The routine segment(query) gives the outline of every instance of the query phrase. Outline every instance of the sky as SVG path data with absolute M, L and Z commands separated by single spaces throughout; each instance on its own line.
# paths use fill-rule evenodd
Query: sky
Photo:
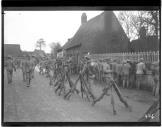
M 26 51 L 33 51 L 35 48 L 36 41 L 42 38 L 45 40 L 46 45 L 43 49 L 46 53 L 50 53 L 51 49 L 50 48 L 50 43 L 55 42 L 59 42 L 62 46 L 66 43 L 68 39 L 73 37 L 76 32 L 79 28 L 81 24 L 81 14 L 85 12 L 87 16 L 87 20 L 88 20 L 102 13 L 104 11 L 5 11 L 4 20 L 4 43 L 7 44 L 20 44 L 21 50 Z

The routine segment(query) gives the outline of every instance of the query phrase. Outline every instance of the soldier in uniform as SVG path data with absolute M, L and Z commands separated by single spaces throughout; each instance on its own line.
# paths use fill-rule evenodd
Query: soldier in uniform
M 34 56 L 32 56 L 31 63 L 32 70 L 31 71 L 31 77 L 34 78 L 34 72 L 36 64 Z
M 144 64 L 144 59 L 142 58 L 141 57 L 138 64 L 137 62 L 136 69 L 136 83 L 137 89 L 140 89 L 140 86 L 143 80 L 143 77 L 145 73 L 146 69 L 145 62 Z
M 113 73 L 113 78 L 117 83 L 117 71 L 116 73 L 117 62 L 116 61 L 118 60 L 112 60 L 111 65 L 111 69 Z
M 107 96 L 111 95 L 107 93 L 109 92 L 108 91 L 110 87 L 109 86 L 110 82 L 111 82 L 110 78 L 113 78 L 113 73 L 115 73 L 111 70 L 110 66 L 110 62 L 111 60 L 106 61 L 108 62 L 103 62 L 103 70 L 104 76 L 103 76 L 107 85 L 105 86 L 102 93 L 98 98 L 93 101 L 92 105 L 94 105 L 105 97 L 104 96 L 108 95 Z
M 13 70 L 13 68 L 15 72 L 16 70 L 13 60 L 12 56 L 8 56 L 7 59 L 6 66 L 6 70 L 7 74 L 8 84 L 12 83 Z
M 125 84 L 128 89 L 129 85 L 129 78 L 131 65 L 127 62 L 129 61 L 124 61 L 123 64 L 122 68 L 123 76 L 122 74 L 123 78 L 122 81 L 123 79 L 123 88 L 125 88 Z
M 23 75 L 23 82 L 27 81 L 26 80 L 26 73 L 25 66 L 26 60 L 26 56 L 24 55 L 22 60 L 21 61 L 21 68 Z
M 32 77 L 32 73 L 33 67 L 32 66 L 32 62 L 29 55 L 27 56 L 27 60 L 25 64 L 26 78 L 28 88 L 31 82 Z
M 86 69 L 85 73 L 86 75 L 86 79 L 88 82 L 89 78 L 89 73 L 90 75 L 89 68 L 90 60 L 91 60 L 89 55 L 86 55 L 85 58 L 85 65 L 86 66 L 82 67 Z

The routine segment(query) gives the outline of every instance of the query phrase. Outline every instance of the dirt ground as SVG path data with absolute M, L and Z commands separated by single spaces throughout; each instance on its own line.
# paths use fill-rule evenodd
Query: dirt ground
M 4 122 L 136 122 L 148 109 L 155 99 L 149 92 L 132 89 L 121 89 L 122 94 L 127 101 L 132 107 L 132 112 L 129 112 L 127 108 L 121 103 L 119 99 L 115 93 L 115 106 L 117 111 L 117 115 L 113 115 L 112 106 L 111 107 L 110 97 L 106 96 L 101 101 L 96 103 L 95 106 L 92 106 L 91 103 L 86 100 L 81 98 L 81 96 L 77 95 L 73 95 L 69 101 L 64 100 L 62 96 L 57 96 L 54 92 L 53 87 L 49 86 L 49 82 L 48 78 L 40 75 L 35 70 L 35 78 L 33 79 L 30 87 L 26 87 L 26 84 L 22 80 L 22 74 L 21 70 L 17 70 L 14 74 L 13 79 L 13 84 L 7 84 L 6 72 L 5 71 L 4 78 Z M 92 85 L 92 90 L 97 98 L 101 93 L 101 89 L 100 85 L 96 86 L 97 85 Z

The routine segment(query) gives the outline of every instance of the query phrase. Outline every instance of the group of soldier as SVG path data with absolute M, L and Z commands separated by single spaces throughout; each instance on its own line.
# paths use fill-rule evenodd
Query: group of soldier
M 142 57 L 138 62 L 135 62 L 128 60 L 121 61 L 120 59 L 113 59 L 115 60 L 110 59 L 100 60 L 92 59 L 90 55 L 86 55 L 82 57 L 77 64 L 72 62 L 72 57 L 66 58 L 62 58 L 52 59 L 44 58 L 38 62 L 33 56 L 26 55 L 21 58 L 20 63 L 15 63 L 15 59 L 11 56 L 8 56 L 5 62 L 6 70 L 7 74 L 8 84 L 12 84 L 13 71 L 16 71 L 16 67 L 21 69 L 23 78 L 23 82 L 26 82 L 26 86 L 28 87 L 31 85 L 31 81 L 34 77 L 34 71 L 36 66 L 40 67 L 39 68 L 39 74 L 44 75 L 49 78 L 49 84 L 56 86 L 55 91 L 62 90 L 64 91 L 64 97 L 69 99 L 73 92 L 81 92 L 83 99 L 83 93 L 88 97 L 92 97 L 92 105 L 94 105 L 98 102 L 103 99 L 104 96 L 111 96 L 111 103 L 113 107 L 113 113 L 116 114 L 114 99 L 113 95 L 112 90 L 115 90 L 120 100 L 125 106 L 131 110 L 131 108 L 128 104 L 126 100 L 122 96 L 117 85 L 122 85 L 123 88 L 127 88 L 134 83 L 139 90 L 144 80 L 144 76 L 147 75 L 148 68 Z M 98 79 L 100 74 L 102 70 L 102 81 L 106 80 L 107 84 L 103 89 L 103 93 L 97 98 L 96 98 L 91 91 L 91 85 L 89 81 L 91 77 L 93 79 Z M 154 92 L 160 88 L 157 88 L 159 84 L 159 62 L 154 62 L 156 63 L 152 63 L 149 69 L 151 70 L 151 75 L 153 79 L 155 86 Z M 79 90 L 76 89 L 77 82 L 73 83 L 70 77 L 74 72 L 79 76 L 76 81 L 80 80 L 81 84 L 81 89 Z M 70 90 L 65 94 L 65 89 L 64 82 L 66 78 L 70 86 Z M 110 90 L 110 93 L 107 91 Z
M 23 58 L 19 59 L 19 61 L 15 58 L 10 55 L 8 55 L 5 61 L 5 64 L 7 76 L 8 84 L 11 84 L 12 82 L 13 75 L 13 71 L 17 71 L 15 70 L 19 68 L 21 69 L 23 78 L 23 82 L 26 82 L 28 88 L 31 84 L 31 81 L 34 77 L 34 72 L 36 64 L 36 62 L 34 58 L 34 57 L 28 55 L 24 55 Z
M 140 89 L 142 88 L 144 84 L 148 85 L 154 88 L 154 91 L 159 85 L 159 62 L 149 63 L 144 62 L 144 59 L 142 58 L 139 59 L 139 61 L 127 60 L 114 59 L 108 58 L 110 59 L 98 60 L 93 60 L 92 58 L 92 64 L 97 68 L 99 76 L 97 77 L 100 81 L 99 77 L 100 75 L 103 79 L 104 74 L 111 76 L 117 83 L 118 85 L 123 87 L 124 88 L 135 88 Z
M 110 58 L 102 60 L 92 59 L 90 55 L 85 55 L 87 56 L 83 56 L 77 63 L 74 63 L 71 55 L 69 58 L 63 59 L 61 60 L 65 62 L 65 61 L 69 63 L 69 69 L 70 74 L 77 73 L 78 75 L 79 71 L 83 65 L 90 65 L 86 72 L 85 73 L 88 80 L 88 77 L 91 77 L 90 74 L 93 74 L 96 79 L 99 79 L 99 77 L 103 77 L 100 79 L 103 80 L 105 75 L 107 76 L 111 76 L 116 82 L 118 85 L 123 87 L 124 88 L 135 88 L 139 89 L 143 88 L 143 84 L 149 84 L 155 89 L 153 89 L 155 94 L 155 90 L 159 90 L 157 88 L 159 85 L 159 62 L 157 62 L 151 63 L 148 67 L 148 64 L 144 62 L 144 58 L 140 58 L 138 62 L 137 61 L 129 60 L 112 59 Z M 45 62 L 40 65 L 42 65 L 44 64 L 46 74 L 49 74 L 46 76 L 50 76 L 50 70 L 53 69 L 50 65 L 52 65 L 46 59 Z M 43 71 L 43 66 L 40 66 L 40 73 L 44 72 Z
M 13 71 L 16 71 L 16 68 L 14 64 L 14 60 L 13 60 L 12 56 L 8 55 L 5 61 L 4 67 L 5 66 L 6 67 L 6 71 L 7 75 L 8 84 L 11 84 L 12 83 Z
M 100 60 L 96 60 L 91 58 L 90 55 L 86 55 L 79 61 L 78 65 L 74 64 L 74 63 L 71 56 L 68 58 L 60 60 L 67 63 L 68 63 L 70 73 L 74 73 L 78 72 L 83 65 L 90 65 L 92 66 L 88 66 L 87 70 L 85 73 L 87 77 L 87 80 L 91 73 L 92 74 L 96 76 L 94 76 L 96 79 L 102 70 L 102 75 L 110 76 L 116 81 L 118 85 L 124 87 L 122 88 L 127 88 L 134 85 L 139 90 L 142 84 L 145 79 L 144 78 L 147 74 L 148 69 L 143 59 L 144 58 L 140 58 L 139 62 L 135 62 L 128 60 L 120 61 L 120 59 L 115 59 L 113 60 L 109 58 L 110 59 Z M 27 86 L 29 86 L 31 82 L 31 81 L 34 77 L 34 71 L 37 64 L 36 60 L 33 56 L 25 55 L 21 59 L 19 64 L 12 56 L 9 55 L 5 64 L 7 73 L 8 83 L 12 82 L 13 71 L 15 70 L 16 72 L 16 66 L 21 68 L 22 71 L 23 81 L 27 83 Z M 60 59 L 56 59 L 52 62 L 51 59 L 44 58 L 39 64 L 39 68 L 40 74 L 46 74 L 46 76 L 50 78 L 50 84 L 52 80 L 54 75 L 49 75 L 55 73 L 56 66 L 55 63 Z M 156 85 L 152 85 L 158 88 L 159 80 L 159 62 L 154 62 L 156 63 L 151 64 L 150 68 L 151 74 L 151 78 L 153 78 L 152 83 Z M 155 90 L 154 88 L 154 94 L 155 92 L 156 88 Z
M 21 61 L 21 68 L 23 75 L 23 82 L 26 82 L 27 83 L 27 87 L 29 87 L 30 84 L 31 86 L 31 81 L 34 77 L 34 72 L 36 65 L 36 63 L 32 56 L 27 55 L 25 56 L 24 57 Z

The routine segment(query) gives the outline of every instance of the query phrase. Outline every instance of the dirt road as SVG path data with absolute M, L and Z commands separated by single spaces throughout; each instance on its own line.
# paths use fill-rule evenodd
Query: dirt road
M 79 96 L 75 95 L 68 101 L 64 100 L 62 96 L 57 96 L 54 92 L 53 88 L 49 86 L 49 80 L 43 76 L 39 75 L 38 72 L 35 72 L 35 78 L 32 80 L 31 87 L 26 87 L 22 80 L 22 74 L 20 70 L 16 70 L 18 71 L 14 73 L 13 82 L 12 84 L 7 84 L 6 72 L 4 78 L 4 122 L 8 122 L 12 121 L 17 122 L 69 122 L 67 121 L 74 122 L 114 122 L 112 121 L 123 122 L 136 121 L 142 116 L 152 103 L 155 98 L 148 93 L 143 91 L 138 91 L 125 89 L 121 89 L 121 91 L 130 105 L 132 106 L 133 111 L 129 112 L 125 107 L 119 100 L 117 96 L 115 96 L 115 102 L 117 113 L 117 115 L 113 115 L 110 101 L 110 97 L 104 97 L 104 99 L 96 104 L 96 105 L 92 107 L 90 102 L 83 99 Z M 100 93 L 101 89 L 95 89 L 94 92 L 97 97 Z

